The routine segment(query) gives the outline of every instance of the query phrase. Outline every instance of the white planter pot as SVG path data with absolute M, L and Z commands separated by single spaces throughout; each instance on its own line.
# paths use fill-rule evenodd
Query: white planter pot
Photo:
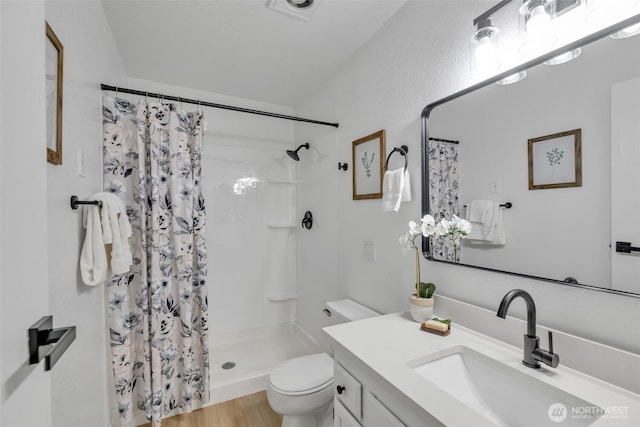
M 409 303 L 410 313 L 413 320 L 421 323 L 431 318 L 433 314 L 433 310 L 434 298 L 418 298 L 413 295 L 409 296 Z

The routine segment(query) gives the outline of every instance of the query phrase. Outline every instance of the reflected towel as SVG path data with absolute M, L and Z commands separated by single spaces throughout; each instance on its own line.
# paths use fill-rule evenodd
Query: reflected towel
M 472 231 L 467 237 L 468 242 L 473 244 L 502 245 L 506 244 L 506 236 L 504 230 L 502 218 L 502 210 L 497 202 L 489 200 L 473 200 L 467 205 L 466 218 L 472 225 Z

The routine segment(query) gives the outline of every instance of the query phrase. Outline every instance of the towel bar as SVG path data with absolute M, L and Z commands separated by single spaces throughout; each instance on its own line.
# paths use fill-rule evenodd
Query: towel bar
M 503 207 L 507 209 L 509 209 L 513 207 L 513 204 L 511 202 L 507 202 L 503 204 L 498 205 L 500 206 L 498 207 Z M 463 205 L 464 208 L 468 207 L 466 206 L 468 205 Z
M 389 154 L 386 160 L 385 165 L 386 170 L 388 171 L 388 163 L 391 156 L 394 152 L 398 152 L 402 155 L 403 155 L 405 160 L 405 164 L 404 168 L 405 170 L 407 169 L 408 161 L 407 159 L 408 147 L 407 145 L 403 145 L 400 147 L 394 147 L 392 151 Z
M 80 201 L 77 196 L 73 195 L 70 200 L 70 205 L 73 210 L 76 210 L 78 207 L 78 205 L 96 205 L 101 207 L 101 202 L 99 201 Z

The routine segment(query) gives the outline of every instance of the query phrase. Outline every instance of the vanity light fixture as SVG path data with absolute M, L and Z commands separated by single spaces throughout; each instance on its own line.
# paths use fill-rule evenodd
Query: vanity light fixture
M 576 48 L 576 49 L 566 52 L 544 62 L 545 65 L 557 65 L 566 63 L 576 58 L 581 54 L 581 48 Z
M 543 37 L 552 31 L 552 21 L 553 8 L 555 5 L 555 1 L 543 0 L 526 0 L 520 9 L 520 14 L 524 16 L 526 32 L 530 34 L 533 37 Z
M 498 28 L 491 25 L 491 21 L 488 17 L 477 21 L 476 26 L 477 28 L 472 37 L 472 43 L 474 46 L 474 56 L 476 61 L 476 65 L 479 71 L 484 73 L 497 70 L 500 66 L 497 43 Z
M 520 81 L 524 79 L 527 75 L 526 70 L 525 72 L 524 70 L 517 73 L 515 73 L 500 80 L 496 82 L 496 84 L 501 85 L 509 85 Z
M 555 12 L 556 0 L 526 0 L 520 8 L 519 11 L 521 18 L 521 22 L 524 23 L 524 34 L 525 40 L 520 49 L 521 52 L 527 54 L 542 51 L 552 46 L 555 42 L 557 38 L 554 32 L 552 18 Z

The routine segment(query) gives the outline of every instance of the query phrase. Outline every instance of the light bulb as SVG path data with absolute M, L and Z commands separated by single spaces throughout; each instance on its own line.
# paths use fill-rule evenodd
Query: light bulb
M 540 4 L 531 9 L 530 16 L 526 24 L 526 29 L 529 34 L 530 32 L 532 36 L 536 36 L 543 35 L 551 31 L 551 16 L 546 12 L 544 4 Z
M 490 37 L 486 36 L 478 39 L 478 44 L 475 50 L 475 55 L 477 60 L 483 62 L 487 61 L 494 60 L 496 56 L 496 50 L 495 46 L 492 42 Z
M 500 67 L 499 56 L 497 41 L 498 28 L 491 26 L 491 21 L 488 19 L 477 22 L 477 30 L 473 33 L 472 42 L 475 46 L 474 53 L 477 70 L 483 73 L 494 71 Z

